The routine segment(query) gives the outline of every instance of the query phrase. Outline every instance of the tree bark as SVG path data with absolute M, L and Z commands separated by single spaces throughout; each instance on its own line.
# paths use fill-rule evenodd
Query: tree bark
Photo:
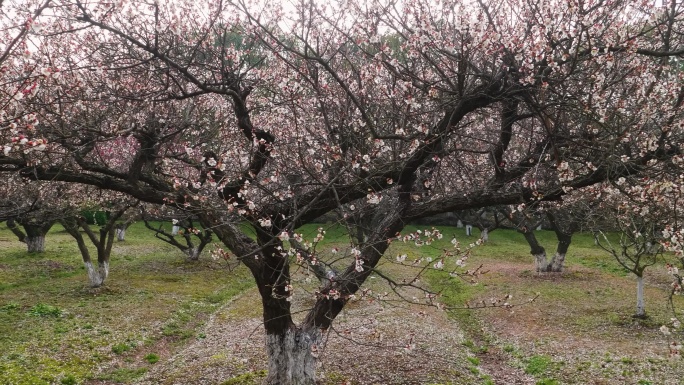
M 486 243 L 487 242 L 489 241 L 489 230 L 488 228 L 484 228 L 481 233 L 481 237 L 482 241 Z
M 532 229 L 526 227 L 522 230 L 517 231 L 521 232 L 531 248 L 530 253 L 534 256 L 535 260 L 535 272 L 548 272 L 550 267 L 544 247 L 540 245 Z
M 25 243 L 26 237 L 26 236 L 17 225 L 16 221 L 13 219 L 8 219 L 6 223 L 11 232 L 15 234 L 18 238 L 20 242 Z
M 93 265 L 91 261 L 85 261 L 84 264 L 88 275 L 90 286 L 94 288 L 102 286 L 106 279 L 108 275 L 109 269 L 109 265 L 107 261 L 98 264 L 97 270 Z
M 20 241 L 26 243 L 27 247 L 29 253 L 41 253 L 45 251 L 45 236 L 54 223 L 54 220 L 36 224 L 35 222 L 17 221 L 25 230 L 26 234 L 25 235 L 16 224 L 14 220 L 8 220 L 8 226 L 13 233 L 18 236 Z
M 36 235 L 32 236 L 27 236 L 24 240 L 27 246 L 29 253 L 41 253 L 45 251 L 45 235 Z
M 316 366 L 319 346 L 321 339 L 321 332 L 317 329 L 310 331 L 297 328 L 291 328 L 283 334 L 266 334 L 266 344 L 268 356 L 268 375 L 264 383 L 266 385 L 315 385 Z
M 561 210 L 557 210 L 555 211 L 548 211 L 547 216 L 558 241 L 556 252 L 549 266 L 549 271 L 554 272 L 560 272 L 563 270 L 565 257 L 571 243 L 573 234 L 579 228 L 579 220 L 577 216 Z
M 644 293 L 644 284 L 643 275 L 639 275 L 641 276 L 637 276 L 637 307 L 636 312 L 634 316 L 636 318 L 646 318 L 645 302 Z
M 556 230 L 556 235 L 558 239 L 558 243 L 556 252 L 550 263 L 548 267 L 548 271 L 553 272 L 562 272 L 564 265 L 564 261 L 572 239 L 572 234 L 562 233 Z
M 552 272 L 562 272 L 564 266 L 564 262 L 566 255 L 567 254 L 563 253 L 556 252 L 552 258 L 552 259 L 548 266 L 547 271 Z
M 197 247 L 191 247 L 193 248 L 188 248 L 186 251 L 188 258 L 188 260 L 195 261 L 199 260 L 200 253 L 200 249 Z
M 108 275 L 109 269 L 108 258 L 102 258 L 98 249 L 98 264 L 97 269 L 94 265 L 91 258 L 89 249 L 88 249 L 84 239 L 79 230 L 79 223 L 74 219 L 71 218 L 61 221 L 65 229 L 77 242 L 87 274 L 89 280 L 90 286 L 95 288 L 102 286 Z
M 548 263 L 547 256 L 545 252 L 538 254 L 533 254 L 535 259 L 535 271 L 538 272 L 548 272 L 549 270 L 550 264 Z

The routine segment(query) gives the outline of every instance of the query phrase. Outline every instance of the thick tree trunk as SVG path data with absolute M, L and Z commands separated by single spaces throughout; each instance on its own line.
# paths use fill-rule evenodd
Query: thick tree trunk
M 19 236 L 20 241 L 26 242 L 29 253 L 41 253 L 45 251 L 45 237 L 47 233 L 52 226 L 54 222 L 50 221 L 46 222 L 36 223 L 32 222 L 28 223 L 24 222 L 18 222 L 24 229 L 26 233 L 22 238 L 23 233 L 21 231 L 13 222 L 8 224 L 10 228 L 14 227 L 13 232 Z
M 29 253 L 41 253 L 45 251 L 45 235 L 36 235 L 32 236 L 27 236 L 24 240 L 27 246 Z
M 639 318 L 645 318 L 646 316 L 645 304 L 644 293 L 644 284 L 643 275 L 637 277 L 637 308 L 634 317 Z
M 292 328 L 283 335 L 267 335 L 266 339 L 266 343 L 269 365 L 268 376 L 263 384 L 270 385 L 315 385 L 315 379 L 318 350 L 321 339 L 321 333 L 317 330 L 313 332 L 307 332 L 301 329 Z
M 91 287 L 98 287 L 102 286 L 108 275 L 109 269 L 108 262 L 99 263 L 97 270 L 89 260 L 84 263 L 88 276 Z
M 200 252 L 200 251 L 198 247 L 191 247 L 193 248 L 188 248 L 186 251 L 186 253 L 188 257 L 187 259 L 193 261 L 195 261 L 199 260 Z

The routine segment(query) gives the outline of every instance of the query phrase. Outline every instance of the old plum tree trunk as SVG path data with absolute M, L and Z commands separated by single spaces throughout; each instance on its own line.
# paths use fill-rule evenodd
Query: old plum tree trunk
M 19 238 L 19 241 L 24 242 L 27 246 L 28 253 L 41 253 L 45 251 L 45 238 L 47 233 L 55 222 L 53 221 L 49 221 L 42 223 L 32 221 L 16 220 L 11 219 L 7 221 L 8 228 Z M 18 223 L 24 229 L 25 233 L 19 228 Z
M 108 276 L 109 270 L 109 265 L 108 261 L 99 262 L 97 268 L 93 265 L 91 261 L 84 262 L 87 273 L 91 287 L 100 287 L 104 282 Z
M 84 219 L 79 217 L 62 219 L 62 223 L 66 231 L 76 240 L 81 254 L 91 287 L 99 287 L 103 285 L 109 274 L 109 262 L 113 244 L 116 235 L 115 221 L 124 213 L 126 209 L 122 209 L 112 215 L 104 227 L 101 227 L 98 232 L 93 231 Z M 88 239 L 95 245 L 97 252 L 97 266 L 94 265 L 84 238 L 79 229 L 83 229 Z
M 32 236 L 26 236 L 25 241 L 29 253 L 41 253 L 45 251 L 45 235 L 36 235 Z
M 281 335 L 273 334 L 268 334 L 266 338 L 266 345 L 268 356 L 268 375 L 265 381 L 266 385 L 315 385 L 318 346 L 321 340 L 321 334 L 319 330 L 309 331 L 297 328 L 291 328 Z

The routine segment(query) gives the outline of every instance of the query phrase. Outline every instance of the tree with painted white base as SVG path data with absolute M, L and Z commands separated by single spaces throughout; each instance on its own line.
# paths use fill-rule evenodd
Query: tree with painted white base
M 109 274 L 109 270 L 110 258 L 113 244 L 116 237 L 116 223 L 130 207 L 125 207 L 112 213 L 105 224 L 95 231 L 82 216 L 77 216 L 66 217 L 60 221 L 65 229 L 76 241 L 88 276 L 89 282 L 91 287 L 96 288 L 103 285 Z M 97 258 L 95 265 L 93 261 L 86 241 L 81 233 L 81 229 L 85 233 L 87 238 L 91 244 L 95 246 Z
M 620 233 L 619 245 L 614 245 L 605 234 L 601 234 L 601 238 L 599 242 L 600 247 L 609 252 L 625 270 L 633 274 L 636 278 L 636 310 L 634 314 L 634 318 L 646 318 L 645 291 L 644 273 L 647 267 L 654 265 L 662 256 L 663 249 L 653 236 L 649 236 L 649 231 L 652 235 L 656 230 L 649 226 L 629 229 Z M 654 250 L 652 246 L 653 242 L 659 246 Z

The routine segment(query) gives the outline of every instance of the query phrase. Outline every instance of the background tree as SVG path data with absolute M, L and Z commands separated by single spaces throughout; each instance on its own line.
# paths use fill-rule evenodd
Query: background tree
M 203 229 L 193 217 L 192 213 L 184 212 L 180 210 L 173 210 L 152 208 L 151 210 L 147 209 L 143 209 L 142 218 L 146 227 L 155 232 L 155 237 L 181 250 L 186 256 L 189 261 L 197 261 L 205 248 L 212 240 L 212 231 L 209 229 Z M 162 221 L 157 227 L 151 223 L 151 219 Z M 172 227 L 179 230 L 169 229 L 168 222 L 172 223 Z M 163 228 L 166 221 L 167 227 Z
M 573 234 L 577 232 L 588 222 L 595 217 L 589 214 L 597 206 L 590 196 L 593 189 L 588 188 L 574 192 L 563 197 L 563 202 L 535 204 L 530 208 L 523 204 L 517 206 L 505 208 L 503 214 L 524 237 L 530 247 L 530 252 L 535 259 L 535 271 L 540 272 L 562 272 L 566 255 L 570 246 Z M 540 244 L 534 232 L 543 224 L 547 225 L 555 234 L 557 241 L 556 250 L 552 258 L 548 259 L 545 248 Z
M 79 199 L 73 199 L 64 203 L 66 207 L 62 216 L 59 221 L 67 232 L 75 239 L 87 273 L 90 286 L 94 288 L 102 286 L 109 275 L 110 258 L 114 241 L 117 236 L 117 225 L 127 212 L 138 203 L 135 199 L 108 191 L 100 191 L 90 186 L 84 185 L 70 184 L 69 196 L 82 197 L 88 197 L 88 203 L 86 207 Z M 89 223 L 83 215 L 84 209 L 88 209 L 105 214 L 101 221 L 97 221 L 94 225 Z M 88 243 L 94 245 L 97 258 L 94 265 Z
M 40 253 L 45 251 L 45 239 L 48 232 L 57 221 L 64 216 L 66 207 L 62 203 L 65 198 L 65 190 L 63 185 L 40 182 L 30 182 L 11 174 L 4 174 L 4 182 L 0 188 L 0 192 L 3 196 L 0 200 L 0 221 L 5 221 L 9 229 L 17 236 L 19 241 L 26 244 L 29 253 Z

